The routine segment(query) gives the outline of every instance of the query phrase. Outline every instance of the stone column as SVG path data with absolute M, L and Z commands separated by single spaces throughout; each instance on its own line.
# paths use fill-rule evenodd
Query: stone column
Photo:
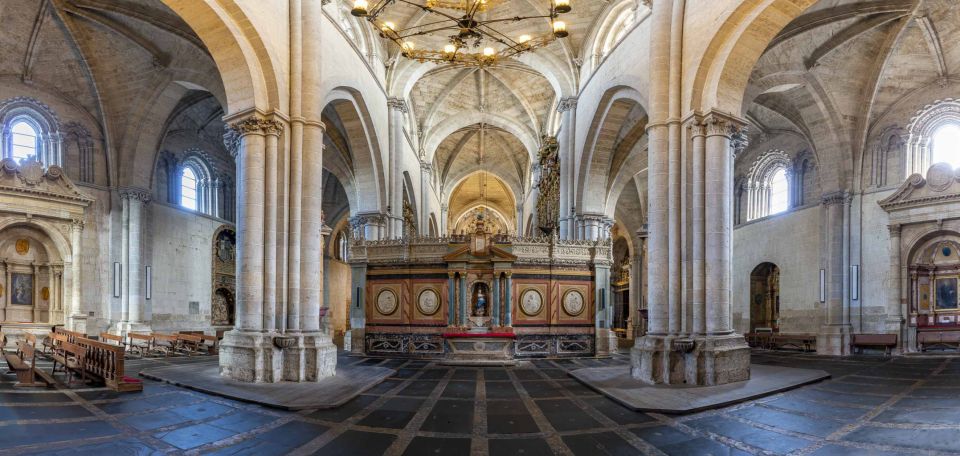
M 560 239 L 572 239 L 574 230 L 573 209 L 575 203 L 576 188 L 575 170 L 576 164 L 574 159 L 576 146 L 576 111 L 578 99 L 574 96 L 561 99 L 557 109 L 561 116 L 561 131 L 558 139 L 560 147 L 560 201 L 559 212 L 560 216 L 559 235 Z
M 432 198 L 429 197 L 431 190 L 432 164 L 423 160 L 421 163 L 421 180 L 420 185 L 421 189 L 419 222 L 418 227 L 421 235 L 426 236 L 430 235 L 430 212 Z
M 65 310 L 65 322 L 69 330 L 76 330 L 77 326 L 77 317 L 82 316 L 81 294 L 82 260 L 82 233 L 84 226 L 83 220 L 74 220 L 71 226 L 71 261 L 70 265 L 71 279 L 71 294 L 70 303 Z
M 499 272 L 495 271 L 493 283 L 492 298 L 492 325 L 495 327 L 500 327 L 500 279 Z
M 460 294 L 459 305 L 459 324 L 462 328 L 467 326 L 467 319 L 469 315 L 467 307 L 468 307 L 467 298 L 467 288 L 466 271 L 460 272 L 459 296 Z
M 279 223 L 278 221 L 279 191 L 278 181 L 279 177 L 279 158 L 278 141 L 284 125 L 279 122 L 272 120 L 265 120 L 260 124 L 265 134 L 264 187 L 264 273 L 263 279 L 264 295 L 262 318 L 262 329 L 266 331 L 273 331 L 278 329 L 276 318 L 279 289 L 278 280 L 277 244 Z
M 906 343 L 907 336 L 906 331 L 905 317 L 908 313 L 906 307 L 908 302 L 904 299 L 901 299 L 903 292 L 901 285 L 901 272 L 903 267 L 901 263 L 901 225 L 897 224 L 890 224 L 888 228 L 890 240 L 890 267 L 888 281 L 888 295 L 890 300 L 887 310 L 889 315 L 891 313 L 897 316 L 898 322 L 897 332 L 898 336 L 899 349 L 901 353 L 905 352 L 908 346 Z M 862 290 L 862 270 L 861 272 L 860 285 Z
M 35 324 L 40 322 L 40 310 L 39 308 L 41 300 L 41 291 L 39 271 L 39 265 L 33 263 L 32 267 L 33 291 L 33 304 L 32 319 Z
M 516 236 L 524 236 L 524 206 L 522 202 L 516 205 Z M 523 199 L 521 196 L 521 200 Z
M 126 311 L 119 333 L 124 334 L 131 331 L 138 332 L 145 332 L 150 330 L 148 323 L 144 321 L 144 301 L 141 291 L 143 275 L 142 252 L 142 213 L 145 206 L 150 200 L 150 192 L 144 189 L 128 188 L 120 191 L 120 196 L 123 201 L 124 215 L 123 238 L 126 242 L 122 249 L 125 255 L 122 259 L 124 263 L 123 274 L 124 283 L 123 298 L 126 304 Z
M 48 320 L 51 324 L 62 323 L 62 312 L 59 312 L 59 318 L 57 318 L 58 310 L 56 306 L 56 302 L 55 295 L 56 291 L 55 280 L 56 282 L 54 268 L 49 264 L 47 265 L 48 275 L 48 297 L 47 301 L 48 307 Z
M 733 155 L 730 144 L 731 129 L 736 127 L 732 120 L 714 112 L 705 119 L 707 128 L 704 187 L 706 195 L 705 202 L 705 234 L 706 264 L 705 268 L 706 302 L 706 327 L 708 335 L 727 335 L 733 333 L 730 311 L 732 255 L 732 183 Z
M 512 288 L 513 290 L 512 281 L 512 272 L 508 271 L 504 273 L 506 275 L 504 311 L 504 327 L 512 327 Z
M 3 264 L 5 280 L 4 284 L 5 286 L 5 291 L 4 295 L 2 299 L 3 303 L 3 321 L 7 321 L 8 316 L 7 313 L 7 309 L 11 302 L 12 287 L 10 266 L 5 260 Z
M 826 287 L 825 320 L 817 340 L 817 353 L 822 354 L 842 356 L 850 353 L 850 328 L 848 309 L 848 298 L 845 285 L 847 276 L 846 271 L 847 264 L 845 235 L 851 198 L 850 194 L 844 191 L 838 191 L 822 196 L 823 218 L 822 262 L 826 271 Z
M 392 238 L 401 238 L 403 231 L 403 179 L 401 169 L 401 164 L 403 156 L 403 145 L 405 140 L 403 132 L 404 118 L 408 111 L 405 101 L 401 98 L 388 98 L 390 133 L 389 143 L 388 182 L 389 219 L 388 236 Z
M 456 272 L 448 272 L 448 298 L 447 302 L 448 316 L 448 326 L 456 326 L 456 319 L 457 309 L 460 307 L 457 305 L 456 282 Z
M 705 200 L 706 196 L 705 185 L 706 163 L 705 165 L 706 143 L 706 127 L 700 119 L 694 119 L 689 126 L 692 139 L 692 161 L 691 172 L 693 190 L 692 195 L 691 229 L 692 289 L 692 334 L 706 335 L 706 299 L 705 268 L 706 264 L 705 249 Z

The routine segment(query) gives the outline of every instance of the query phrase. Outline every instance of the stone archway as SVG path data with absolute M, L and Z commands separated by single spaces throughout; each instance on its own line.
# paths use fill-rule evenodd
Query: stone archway
M 772 263 L 766 262 L 759 265 L 751 272 L 750 287 L 750 332 L 764 331 L 779 332 L 780 286 L 780 270 L 778 266 Z

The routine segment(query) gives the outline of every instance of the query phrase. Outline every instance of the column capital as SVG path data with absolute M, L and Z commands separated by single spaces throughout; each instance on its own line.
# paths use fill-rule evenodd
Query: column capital
M 577 106 L 578 102 L 578 97 L 565 97 L 560 100 L 557 107 L 557 111 L 561 113 L 571 110 L 575 110 Z
M 899 237 L 901 233 L 902 229 L 902 225 L 900 224 L 891 224 L 889 225 L 888 226 L 888 230 L 891 237 Z
M 421 171 L 426 174 L 430 174 L 433 170 L 433 164 L 427 161 L 421 161 L 420 164 Z
M 79 219 L 73 219 L 71 222 L 71 229 L 74 231 L 83 231 L 85 224 L 85 220 L 81 218 Z
M 151 202 L 151 195 L 150 191 L 145 189 L 132 187 L 128 187 L 119 189 L 119 194 L 121 199 L 126 200 L 135 200 L 145 204 Z
M 448 271 L 448 278 L 450 279 L 454 279 L 456 275 L 456 271 Z
M 389 97 L 387 100 L 388 107 L 392 110 L 396 110 L 401 112 L 405 114 L 408 113 L 408 109 L 406 101 L 402 98 L 396 97 Z
M 844 190 L 833 192 L 826 194 L 824 194 L 821 199 L 821 204 L 825 206 L 840 205 L 849 205 L 852 201 L 852 195 L 848 192 Z
M 731 138 L 744 132 L 746 127 L 746 122 L 729 114 L 714 110 L 702 117 L 702 122 L 705 124 L 707 136 L 726 136 Z

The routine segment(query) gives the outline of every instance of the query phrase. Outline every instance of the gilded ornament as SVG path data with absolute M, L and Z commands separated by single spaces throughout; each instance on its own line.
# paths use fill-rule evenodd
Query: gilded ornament
M 48 287 L 45 287 L 41 289 L 41 296 L 42 300 L 47 301 L 49 301 L 50 296 L 50 292 Z
M 28 239 L 18 239 L 15 244 L 15 249 L 18 254 L 22 256 L 28 254 L 30 250 L 30 243 Z

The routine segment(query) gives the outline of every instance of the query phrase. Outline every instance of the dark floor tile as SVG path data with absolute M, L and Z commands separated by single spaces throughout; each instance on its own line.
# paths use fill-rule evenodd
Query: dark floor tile
M 565 397 L 563 389 L 555 384 L 555 382 L 543 380 L 541 381 L 523 381 L 521 384 L 528 394 L 533 398 L 561 398 Z
M 430 432 L 439 432 L 463 434 L 472 434 L 473 430 L 474 403 L 465 401 L 449 400 L 438 400 L 419 430 Z
M 843 423 L 834 420 L 823 418 L 812 418 L 759 406 L 750 406 L 730 412 L 728 413 L 757 423 L 769 425 L 790 431 L 824 438 L 842 427 Z
M 855 420 L 870 411 L 863 408 L 849 407 L 837 404 L 827 404 L 815 402 L 795 397 L 786 396 L 763 403 L 768 406 L 803 413 L 810 415 L 841 420 Z
M 392 390 L 402 383 L 400 380 L 394 380 L 388 379 L 368 390 L 364 394 L 378 395 L 382 395 Z
M 198 424 L 169 431 L 154 434 L 154 437 L 163 441 L 180 449 L 185 450 L 194 448 L 230 437 L 235 433 L 205 424 Z
M 810 454 L 813 456 L 907 456 L 914 453 L 889 451 L 885 451 L 873 449 L 865 449 L 836 445 L 826 445 Z
M 87 409 L 79 405 L 49 406 L 36 406 L 23 405 L 19 406 L 0 406 L 0 421 L 36 420 L 51 419 L 62 419 L 87 417 L 92 415 Z
M 601 428 L 601 424 L 586 414 L 570 400 L 564 399 L 551 399 L 549 400 L 537 400 L 536 403 L 553 427 L 559 432 L 568 431 Z
M 396 438 L 394 435 L 368 432 L 354 431 L 347 431 L 342 434 L 316 452 L 315 455 L 330 456 L 381 456 L 390 446 Z
M 569 379 L 570 377 L 568 373 L 561 369 L 542 369 L 540 373 L 548 378 L 553 379 Z
M 618 435 L 612 432 L 606 432 L 595 434 L 585 434 L 563 437 L 563 441 L 566 445 L 575 455 L 592 456 L 606 455 L 613 456 L 629 456 L 637 454 L 640 451 Z
M 487 432 L 490 434 L 524 434 L 541 432 L 538 426 L 523 403 L 518 401 L 491 401 L 487 403 Z
M 417 378 L 420 380 L 439 380 L 445 377 L 449 370 L 447 369 L 427 369 Z
M 471 445 L 471 439 L 467 438 L 443 438 L 415 437 L 407 447 L 403 454 L 405 456 L 445 455 L 466 455 L 470 453 Z
M 156 454 L 160 454 L 160 452 L 141 441 L 135 438 L 129 438 L 116 441 L 75 446 L 66 449 L 53 451 L 45 451 L 44 454 L 51 456 L 86 455 L 114 455 L 137 456 L 146 456 Z
M 746 456 L 750 454 L 736 448 L 727 446 L 717 441 L 706 438 L 696 438 L 694 439 L 664 446 L 658 449 L 670 456 L 688 456 L 692 455 L 703 456 Z
M 872 421 L 877 422 L 899 424 L 931 424 L 954 425 L 960 422 L 960 409 L 943 409 L 913 410 L 889 409 L 875 417 Z
M 226 416 L 208 422 L 207 424 L 236 433 L 242 433 L 250 431 L 266 425 L 276 420 L 276 418 L 271 416 L 247 411 L 242 411 Z
M 441 395 L 444 398 L 467 399 L 474 399 L 476 388 L 476 381 L 450 381 L 444 389 Z
M 197 420 L 204 420 L 227 413 L 234 410 L 234 408 L 208 401 L 204 401 L 199 403 L 171 409 L 170 411 L 192 421 Z
M 287 448 L 286 452 L 299 447 L 318 437 L 327 431 L 328 427 L 321 425 L 299 421 L 291 421 L 275 428 L 267 432 L 256 436 L 254 439 L 260 443 L 264 443 L 269 447 Z
M 632 432 L 651 445 L 658 448 L 669 445 L 687 441 L 697 438 L 695 435 L 688 434 L 682 430 L 668 426 L 655 426 L 655 427 L 632 429 Z
M 880 405 L 889 400 L 888 396 L 861 395 L 826 391 L 807 387 L 787 394 L 787 397 L 796 397 L 830 403 L 868 406 L 873 407 Z
M 378 396 L 368 395 L 361 395 L 340 407 L 332 409 L 319 410 L 308 415 L 309 417 L 321 420 L 336 422 L 341 422 L 355 415 L 377 400 Z
M 728 437 L 758 448 L 777 453 L 788 453 L 807 446 L 812 442 L 803 439 L 762 429 L 721 416 L 712 416 L 690 421 L 685 424 L 692 427 Z
M 15 424 L 0 426 L 0 449 L 5 449 L 17 446 L 73 440 L 109 436 L 118 434 L 121 432 L 105 421 L 82 421 L 84 422 L 36 424 L 19 425 Z
M 512 455 L 535 456 L 554 456 L 555 454 L 544 439 L 536 439 L 528 438 L 526 439 L 492 439 L 488 441 L 489 454 L 494 455 Z
M 514 400 L 518 400 L 520 397 L 512 382 L 487 381 L 485 384 L 486 396 L 488 400 L 509 399 Z
M 424 400 L 420 399 L 406 398 L 395 398 L 389 400 L 383 405 L 369 414 L 359 422 L 360 425 L 374 427 L 396 429 L 403 429 L 416 413 L 420 406 L 423 404 Z
M 418 371 L 417 369 L 409 368 L 403 368 L 395 371 L 395 373 L 390 377 L 400 379 L 406 379 L 411 377 L 415 375 Z
M 166 427 L 180 424 L 189 421 L 182 416 L 168 411 L 160 411 L 148 414 L 133 415 L 122 419 L 124 423 L 132 426 L 138 430 L 143 431 L 150 431 Z
M 639 424 L 654 421 L 654 419 L 645 413 L 641 413 L 630 410 L 611 400 L 605 397 L 585 398 L 585 402 L 615 422 L 620 425 Z
M 453 374 L 452 379 L 457 380 L 476 380 L 478 375 L 478 369 L 456 369 Z
M 543 380 L 543 377 L 540 375 L 538 370 L 530 369 L 515 369 L 513 372 L 517 379 L 522 380 Z
M 485 380 L 496 380 L 498 381 L 509 380 L 510 378 L 506 370 L 499 368 L 487 368 L 483 370 Z
M 425 397 L 430 395 L 440 382 L 434 381 L 413 380 L 409 385 L 402 389 L 396 394 L 404 396 Z
M 29 403 L 58 402 L 73 402 L 73 400 L 65 394 L 52 392 L 37 393 L 33 392 L 11 393 L 0 392 L 0 403 L 7 404 Z
M 929 449 L 952 452 L 960 452 L 960 441 L 957 437 L 958 431 L 954 429 L 908 429 L 882 428 L 870 426 L 865 426 L 846 435 L 844 440 L 902 447 L 907 448 Z

